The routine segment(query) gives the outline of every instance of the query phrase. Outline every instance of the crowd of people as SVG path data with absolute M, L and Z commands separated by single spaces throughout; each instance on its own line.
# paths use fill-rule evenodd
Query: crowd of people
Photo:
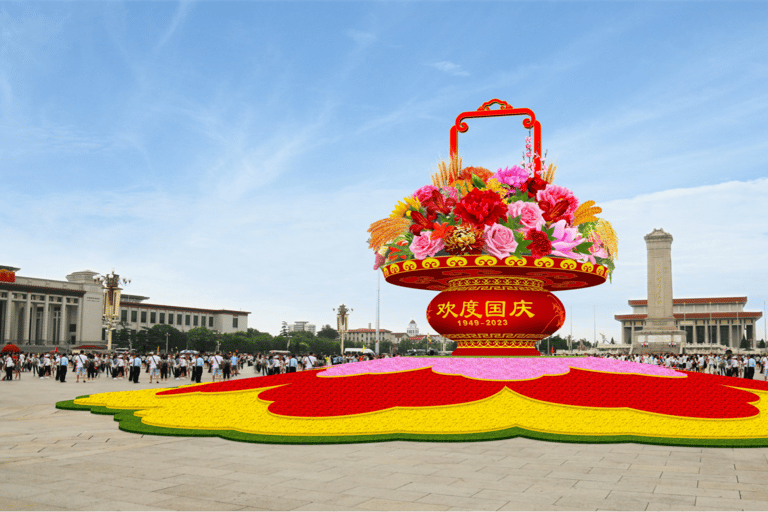
M 702 372 L 717 375 L 750 379 L 768 380 L 768 355 L 756 355 L 752 354 L 740 355 L 733 354 L 729 349 L 724 355 L 714 354 L 677 354 L 669 353 L 665 354 L 603 355 L 601 357 L 655 365 L 675 369 L 696 372 Z
M 67 375 L 71 370 L 76 382 L 90 382 L 103 376 L 116 380 L 127 379 L 137 384 L 142 373 L 148 374 L 149 383 L 162 383 L 172 380 L 190 380 L 197 383 L 202 382 L 204 373 L 211 374 L 212 382 L 228 380 L 249 368 L 257 376 L 262 376 L 308 370 L 322 366 L 340 364 L 367 359 L 366 356 L 316 356 L 312 353 L 299 355 L 289 353 L 279 354 L 242 354 L 229 352 L 224 355 L 220 352 L 175 354 L 156 353 L 140 354 L 135 353 L 107 354 L 81 352 L 69 355 L 62 353 L 27 353 L 5 354 L 2 358 L 3 380 L 21 379 L 22 372 L 40 379 L 53 379 L 60 382 L 67 382 Z
M 308 370 L 321 367 L 365 360 L 372 357 L 363 355 L 322 355 L 316 356 L 312 353 L 299 355 L 289 353 L 243 354 L 229 352 L 173 354 L 158 353 L 138 354 L 105 354 L 80 352 L 75 354 L 53 353 L 28 353 L 4 354 L 2 358 L 3 380 L 21 379 L 22 373 L 29 373 L 34 377 L 67 382 L 67 373 L 71 370 L 76 382 L 90 382 L 103 376 L 117 380 L 127 379 L 137 384 L 142 373 L 148 374 L 149 383 L 162 383 L 172 380 L 188 380 L 200 384 L 206 372 L 211 375 L 212 382 L 228 380 L 249 369 L 255 376 L 266 376 Z M 728 351 L 724 355 L 714 354 L 667 354 L 603 355 L 599 357 L 651 364 L 676 369 L 750 379 L 768 380 L 768 355 L 736 355 Z M 390 357 L 383 355 L 375 357 Z

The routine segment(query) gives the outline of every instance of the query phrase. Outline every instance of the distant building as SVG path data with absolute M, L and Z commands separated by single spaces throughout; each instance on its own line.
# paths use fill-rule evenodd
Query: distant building
M 316 332 L 316 326 L 305 321 L 298 321 L 293 324 L 288 325 L 288 332 L 309 332 L 314 335 Z
M 135 330 L 143 328 L 150 328 L 156 325 L 170 325 L 182 332 L 186 332 L 193 328 L 202 327 L 222 333 L 230 333 L 247 330 L 248 312 L 222 309 L 218 310 L 144 303 L 150 298 L 141 296 L 124 294 L 121 298 L 120 311 L 120 327 Z
M 387 329 L 379 328 L 379 340 L 392 342 L 396 347 L 402 341 L 406 339 L 414 343 L 419 343 L 427 339 L 427 335 L 419 334 L 415 321 L 410 321 L 406 332 L 393 332 Z M 367 328 L 349 329 L 345 335 L 345 340 L 358 343 L 365 343 L 368 347 L 375 343 L 375 336 L 376 330 L 372 328 L 370 322 Z M 443 342 L 448 343 L 452 341 L 437 334 L 429 335 L 433 345 L 442 345 Z
M 406 332 L 407 332 L 408 336 L 411 337 L 418 336 L 419 334 L 419 330 L 415 321 L 413 319 L 409 324 Z
M 60 347 L 68 349 L 82 345 L 106 346 L 106 330 L 103 326 L 104 291 L 100 283 L 93 282 L 98 273 L 89 270 L 79 271 L 66 276 L 66 281 L 19 276 L 15 275 L 19 268 L 0 265 L 0 340 L 2 344 L 14 343 L 24 350 L 35 351 L 45 351 Z M 117 327 L 137 330 L 160 324 L 170 325 L 184 332 L 194 327 L 203 326 L 225 333 L 247 330 L 247 320 L 249 312 L 229 310 L 216 310 L 144 303 L 147 297 L 123 294 L 121 299 L 119 320 L 122 325 Z
M 748 297 L 715 297 L 711 298 L 673 299 L 673 312 L 675 327 L 687 333 L 687 348 L 695 350 L 706 350 L 723 347 L 738 348 L 743 337 L 749 341 L 751 347 L 755 347 L 756 322 L 762 317 L 762 312 L 744 311 Z M 622 343 L 631 344 L 636 331 L 644 329 L 648 310 L 647 300 L 628 300 L 633 310 L 632 314 L 617 314 L 614 318 L 622 323 Z

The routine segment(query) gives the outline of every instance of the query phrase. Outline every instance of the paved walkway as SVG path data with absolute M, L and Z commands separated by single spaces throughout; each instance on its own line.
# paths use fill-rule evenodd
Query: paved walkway
M 54 409 L 54 402 L 96 392 L 135 389 L 129 382 L 100 378 L 94 383 L 76 384 L 70 373 L 67 383 L 35 379 L 25 372 L 21 381 L 0 383 L 0 510 L 51 509 L 105 510 L 499 510 L 768 510 L 768 448 L 748 449 L 673 448 L 630 444 L 592 445 L 550 443 L 524 439 L 471 443 L 426 443 L 404 442 L 310 446 L 264 445 L 226 441 L 216 438 L 189 438 L 136 435 L 120 431 L 111 416 Z M 142 373 L 139 389 L 149 387 L 147 375 Z

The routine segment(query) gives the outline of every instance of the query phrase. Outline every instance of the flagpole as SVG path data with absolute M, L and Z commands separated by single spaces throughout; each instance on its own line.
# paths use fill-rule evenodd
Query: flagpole
M 381 273 L 377 272 L 377 297 L 376 320 L 375 345 L 375 352 L 377 356 L 379 353 L 379 332 L 380 310 L 380 274 Z

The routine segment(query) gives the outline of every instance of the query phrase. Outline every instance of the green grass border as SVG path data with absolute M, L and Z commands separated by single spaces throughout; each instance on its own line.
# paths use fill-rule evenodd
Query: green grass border
M 205 430 L 159 427 L 144 424 L 134 413 L 137 409 L 118 410 L 100 406 L 75 405 L 74 400 L 56 402 L 55 408 L 65 410 L 89 411 L 94 414 L 113 415 L 121 430 L 128 432 L 147 435 L 194 437 L 215 437 L 235 441 L 268 444 L 346 444 L 400 441 L 433 442 L 477 442 L 509 439 L 517 437 L 543 441 L 584 444 L 632 443 L 654 445 L 727 448 L 751 448 L 768 447 L 768 438 L 746 439 L 692 439 L 636 436 L 632 435 L 618 436 L 586 436 L 544 433 L 516 427 L 492 432 L 480 433 L 434 435 L 430 434 L 409 434 L 405 433 L 374 435 L 344 436 L 276 436 L 245 433 L 229 430 Z M 86 398 L 91 395 L 84 395 L 76 398 Z

